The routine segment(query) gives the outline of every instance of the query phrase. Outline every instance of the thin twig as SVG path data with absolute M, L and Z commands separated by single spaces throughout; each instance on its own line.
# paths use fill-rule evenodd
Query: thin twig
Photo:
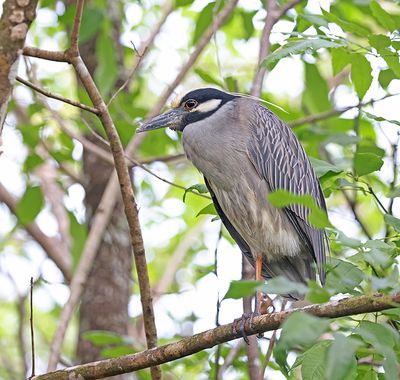
M 111 97 L 107 105 L 108 108 L 110 105 L 120 92 L 130 84 L 135 76 L 144 58 L 149 50 L 149 48 L 153 43 L 155 38 L 159 33 L 166 20 L 173 10 L 172 2 L 167 2 L 164 6 L 163 12 L 160 20 L 155 27 L 151 32 L 148 38 L 141 44 L 140 48 L 140 52 L 132 42 L 132 44 L 134 49 L 136 53 L 136 60 L 131 71 L 128 76 L 126 80 L 117 90 Z
M 239 353 L 244 344 L 244 339 L 239 339 L 241 340 L 237 341 L 234 347 L 232 347 L 229 353 L 225 359 L 224 362 L 220 368 L 217 380 L 223 380 L 225 371 L 228 369 L 233 362 L 236 357 Z
M 68 380 L 72 378 L 97 379 L 135 371 L 169 362 L 188 356 L 219 344 L 233 340 L 241 337 L 241 332 L 234 329 L 234 324 L 230 323 L 203 332 L 176 342 L 137 353 L 114 358 L 76 366 L 37 376 L 33 380 Z M 400 293 L 391 295 L 377 294 L 370 296 L 351 297 L 322 304 L 316 304 L 297 309 L 287 310 L 259 316 L 255 316 L 251 325 L 246 324 L 245 331 L 248 336 L 278 329 L 287 317 L 295 312 L 303 312 L 323 318 L 337 318 L 352 315 L 362 314 L 385 310 L 398 306 L 400 302 Z
M 396 142 L 392 144 L 392 152 L 393 172 L 393 177 L 389 187 L 390 191 L 392 191 L 396 188 L 398 175 L 398 159 L 397 161 L 398 146 L 400 142 L 400 133 Z M 391 197 L 389 201 L 388 210 L 391 215 L 393 214 L 393 206 L 395 197 Z
M 16 80 L 25 85 L 29 87 L 43 95 L 47 97 L 55 99 L 65 103 L 79 108 L 92 113 L 97 114 L 98 114 L 99 111 L 95 108 L 88 106 L 77 101 L 66 98 L 56 94 L 54 94 L 41 88 L 38 86 L 18 76 L 17 75 Z
M 34 334 L 33 313 L 33 277 L 31 277 L 30 282 L 30 321 L 31 341 L 32 366 L 31 373 L 31 377 L 32 379 L 35 375 L 35 353 Z
M 224 7 L 203 34 L 195 48 L 179 71 L 177 75 L 173 81 L 166 89 L 152 109 L 148 114 L 147 117 L 149 119 L 157 115 L 164 107 L 168 99 L 176 88 L 181 82 L 197 60 L 198 58 L 210 41 L 213 35 L 223 24 L 231 14 L 235 8 L 239 0 L 229 0 Z M 132 156 L 137 150 L 144 138 L 146 134 L 136 134 L 125 149 L 128 156 Z
M 386 214 L 388 214 L 388 210 L 386 208 L 382 203 L 378 197 L 370 184 L 367 184 L 367 185 L 369 192 L 374 198 L 377 202 L 378 204 L 384 212 Z
M 400 92 L 395 94 L 388 94 L 378 99 L 371 99 L 370 101 L 352 106 L 350 106 L 340 109 L 335 109 L 327 111 L 322 112 L 318 114 L 307 116 L 301 119 L 296 120 L 287 122 L 287 125 L 292 128 L 297 127 L 301 125 L 308 124 L 327 119 L 334 116 L 339 115 L 354 108 L 358 108 L 367 106 L 383 100 L 390 97 L 395 96 L 400 96 Z
M 270 339 L 267 351 L 264 360 L 262 368 L 262 374 L 261 378 L 263 379 L 265 375 L 266 368 L 267 368 L 271 358 L 274 346 L 276 342 L 276 335 L 277 331 L 275 329 Z M 287 300 L 283 300 L 282 303 L 280 311 L 284 311 L 287 303 Z

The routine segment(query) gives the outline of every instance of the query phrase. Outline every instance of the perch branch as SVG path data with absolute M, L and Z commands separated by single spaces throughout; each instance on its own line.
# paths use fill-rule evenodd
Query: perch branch
M 119 357 L 76 366 L 34 377 L 34 380 L 46 380 L 97 379 L 135 371 L 176 360 L 222 343 L 230 341 L 241 337 L 241 331 L 235 331 L 232 323 L 214 328 L 176 342 L 137 353 Z M 392 295 L 385 295 L 379 294 L 368 296 L 351 297 L 322 304 L 312 305 L 301 308 L 272 313 L 254 317 L 252 327 L 246 325 L 245 331 L 248 336 L 278 329 L 285 319 L 294 312 L 305 312 L 322 318 L 334 318 L 380 311 L 396 307 L 400 301 L 400 293 Z

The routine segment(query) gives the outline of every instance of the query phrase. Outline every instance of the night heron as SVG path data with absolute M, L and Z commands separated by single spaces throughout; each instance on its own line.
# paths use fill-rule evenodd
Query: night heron
M 326 210 L 325 200 L 317 177 L 303 148 L 290 128 L 272 112 L 257 100 L 250 97 L 228 93 L 212 88 L 204 88 L 191 91 L 175 100 L 170 111 L 155 117 L 140 126 L 136 132 L 148 131 L 165 127 L 182 132 L 182 140 L 183 148 L 188 158 L 203 175 L 218 214 L 227 229 L 255 270 L 257 280 L 267 279 L 281 275 L 292 281 L 303 283 L 316 278 L 316 267 L 322 284 L 325 279 L 324 266 L 328 241 L 324 231 L 313 227 L 308 221 L 310 209 L 300 204 L 294 204 L 284 208 L 277 208 L 268 203 L 267 194 L 278 189 L 282 189 L 298 195 L 311 195 L 319 207 Z M 256 298 L 255 313 L 259 313 L 262 296 L 258 291 Z M 292 298 L 298 298 L 297 293 L 289 294 Z

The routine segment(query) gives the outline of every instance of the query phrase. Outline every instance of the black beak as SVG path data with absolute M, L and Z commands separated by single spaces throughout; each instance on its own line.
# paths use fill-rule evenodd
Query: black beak
M 171 129 L 175 130 L 179 130 L 182 122 L 183 116 L 185 115 L 185 111 L 180 108 L 176 108 L 155 117 L 140 125 L 136 130 L 137 133 L 163 128 L 169 127 Z

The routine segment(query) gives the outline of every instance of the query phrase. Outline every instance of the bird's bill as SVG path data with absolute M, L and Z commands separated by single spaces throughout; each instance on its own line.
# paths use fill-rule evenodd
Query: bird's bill
M 184 115 L 184 110 L 177 108 L 166 112 L 153 118 L 142 124 L 136 130 L 137 133 L 168 127 L 171 129 L 176 130 L 180 124 Z

